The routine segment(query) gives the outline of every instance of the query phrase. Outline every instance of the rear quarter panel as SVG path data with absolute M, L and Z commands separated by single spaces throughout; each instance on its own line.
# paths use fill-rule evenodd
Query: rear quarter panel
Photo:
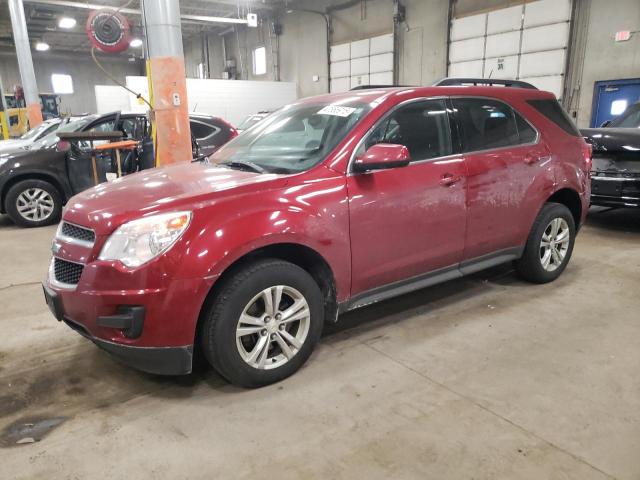
M 555 192 L 564 189 L 570 189 L 576 191 L 580 197 L 582 208 L 582 221 L 586 216 L 589 205 L 590 187 L 590 165 L 584 157 L 584 148 L 588 146 L 581 136 L 574 136 L 569 134 L 529 104 L 524 100 L 517 102 L 517 109 L 522 111 L 540 132 L 542 136 L 542 141 L 547 145 L 550 155 L 550 163 L 554 182 L 553 187 L 546 199 Z

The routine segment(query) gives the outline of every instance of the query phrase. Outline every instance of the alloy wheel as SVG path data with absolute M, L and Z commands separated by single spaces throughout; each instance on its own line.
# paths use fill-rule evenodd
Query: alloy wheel
M 238 321 L 236 329 L 236 345 L 242 359 L 250 366 L 257 369 L 273 369 L 282 366 L 294 357 L 303 346 L 309 332 L 310 324 L 310 308 L 304 296 L 297 290 L 291 286 L 278 285 L 265 289 L 252 298 L 245 307 Z
M 558 217 L 550 221 L 543 233 L 540 245 L 540 259 L 542 266 L 545 270 L 550 272 L 554 271 L 561 266 L 567 254 L 569 248 L 570 238 L 570 231 L 569 226 L 565 219 Z
M 51 195 L 45 190 L 38 188 L 29 188 L 21 192 L 16 199 L 16 208 L 19 214 L 25 219 L 31 222 L 38 222 L 47 219 L 54 212 L 55 202 Z

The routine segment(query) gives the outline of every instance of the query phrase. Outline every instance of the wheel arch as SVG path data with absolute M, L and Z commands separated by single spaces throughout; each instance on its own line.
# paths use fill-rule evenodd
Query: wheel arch
M 335 277 L 332 268 L 324 257 L 311 247 L 298 243 L 283 242 L 262 246 L 245 253 L 224 268 L 209 291 L 201 308 L 195 331 L 194 346 L 199 349 L 199 340 L 206 313 L 215 299 L 216 294 L 228 277 L 246 265 L 259 259 L 274 258 L 286 261 L 298 266 L 310 274 L 320 288 L 324 298 L 325 321 L 333 322 L 337 320 L 338 307 Z
M 574 219 L 576 229 L 578 229 L 580 225 L 582 216 L 582 203 L 578 192 L 570 188 L 563 188 L 553 193 L 547 200 L 546 203 L 552 202 L 561 204 L 567 207 L 570 211 Z

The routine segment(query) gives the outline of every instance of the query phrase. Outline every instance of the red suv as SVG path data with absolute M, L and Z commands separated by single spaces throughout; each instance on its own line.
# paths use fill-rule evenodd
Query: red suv
M 47 302 L 58 319 L 132 366 L 147 372 L 176 375 L 191 372 L 194 353 L 200 352 L 219 373 L 234 384 L 251 387 L 277 382 L 296 371 L 309 357 L 326 322 L 335 322 L 340 313 L 513 260 L 520 276 L 537 284 L 557 279 L 569 261 L 578 228 L 586 216 L 590 193 L 590 149 L 551 93 L 539 91 L 523 83 L 507 86 L 448 86 L 366 89 L 305 99 L 276 112 L 220 149 L 207 162 L 182 164 L 138 173 L 85 191 L 69 200 L 53 244 L 53 257 L 44 287 Z

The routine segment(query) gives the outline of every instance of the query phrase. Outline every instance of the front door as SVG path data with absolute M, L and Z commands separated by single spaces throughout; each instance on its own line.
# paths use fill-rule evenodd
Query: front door
M 71 150 L 66 154 L 67 168 L 70 183 L 74 194 L 81 192 L 93 186 L 94 186 L 93 167 L 91 157 L 91 147 L 90 142 L 82 140 L 72 142 Z M 83 131 L 88 132 L 101 132 L 114 131 L 116 128 L 116 116 L 111 116 L 102 118 L 87 126 Z M 110 153 L 101 153 L 96 155 L 96 164 L 99 181 L 106 181 L 105 173 L 108 163 L 110 166 Z M 98 140 L 93 142 L 94 146 L 108 142 L 108 140 Z
M 426 100 L 422 99 L 408 102 L 397 107 L 384 117 L 359 146 L 357 156 L 376 143 L 402 144 L 408 148 L 412 159 L 410 166 L 348 175 L 351 244 L 352 248 L 352 295 L 457 264 L 461 259 L 464 246 L 466 214 L 465 200 L 466 178 L 465 163 L 461 156 L 452 154 L 450 123 L 445 101 L 441 99 Z

